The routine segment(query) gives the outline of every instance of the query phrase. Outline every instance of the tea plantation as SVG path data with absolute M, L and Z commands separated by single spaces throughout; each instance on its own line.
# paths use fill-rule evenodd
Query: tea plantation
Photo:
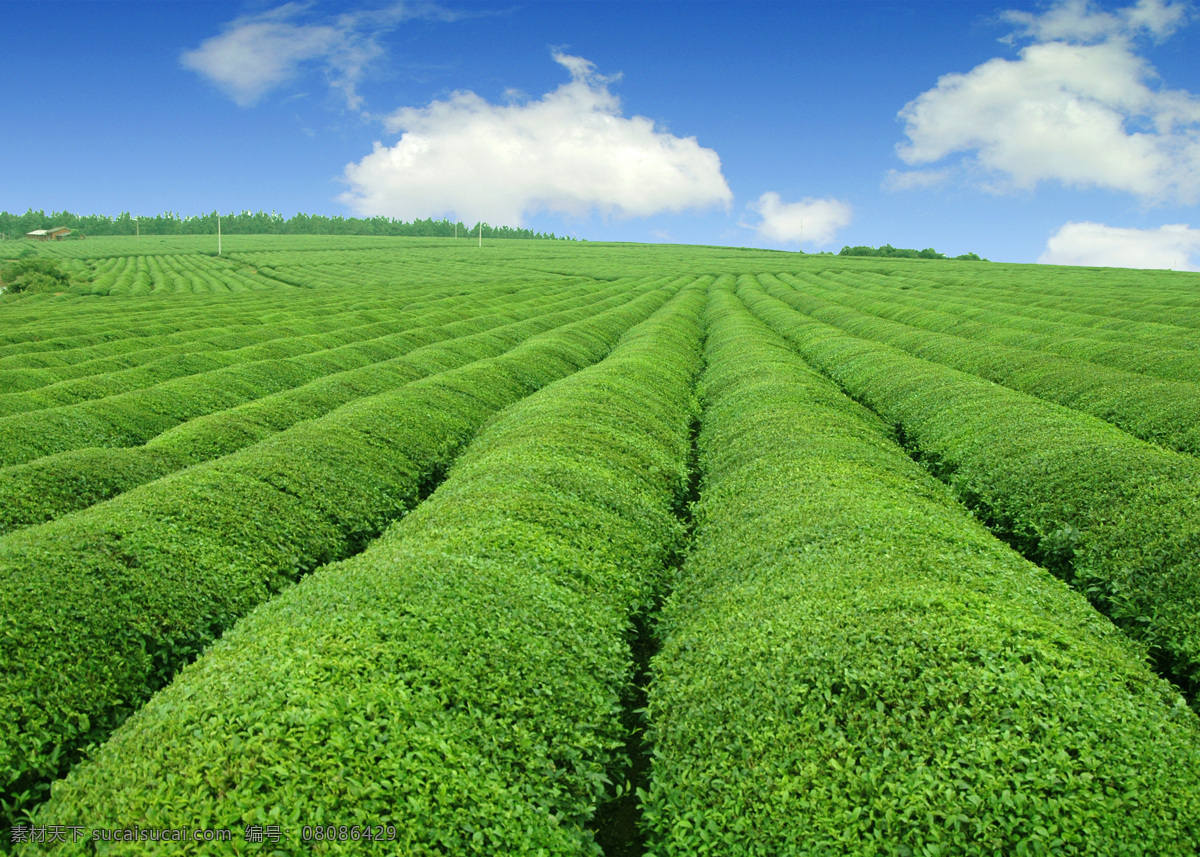
M 0 269 L 18 250 L 46 261 L 45 288 L 0 295 L 0 849 L 20 854 L 807 855 L 1195 855 L 1200 847 L 1200 274 L 814 255 L 734 248 L 425 238 L 226 235 L 221 256 L 203 235 L 0 244 Z

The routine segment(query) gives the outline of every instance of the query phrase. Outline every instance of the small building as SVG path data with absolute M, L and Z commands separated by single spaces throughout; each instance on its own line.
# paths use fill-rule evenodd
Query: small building
M 26 233 L 24 237 L 36 240 L 61 240 L 71 233 L 71 229 L 64 227 L 58 227 L 47 230 L 43 229 L 35 230 Z

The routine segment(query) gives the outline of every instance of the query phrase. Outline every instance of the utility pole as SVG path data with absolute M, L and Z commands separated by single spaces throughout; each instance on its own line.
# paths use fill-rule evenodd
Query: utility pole
M 220 217 L 219 212 L 217 217 L 218 223 L 218 256 L 222 255 L 221 254 L 221 230 Z

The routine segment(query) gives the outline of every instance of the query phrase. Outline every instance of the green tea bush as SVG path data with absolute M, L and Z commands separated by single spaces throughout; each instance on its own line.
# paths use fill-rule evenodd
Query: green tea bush
M 1159 379 L 1058 355 L 1047 354 L 1009 345 L 990 344 L 955 335 L 925 330 L 862 312 L 787 287 L 769 275 L 758 278 L 767 292 L 816 319 L 830 323 L 859 337 L 883 342 L 921 358 L 946 365 L 1020 391 L 1103 419 L 1139 438 L 1194 455 L 1200 454 L 1200 386 L 1185 382 Z
M 237 618 L 311 569 L 357 552 L 416 503 L 422 490 L 495 410 L 533 392 L 537 380 L 574 371 L 603 357 L 625 330 L 649 316 L 680 287 L 669 285 L 628 292 L 623 304 L 531 338 L 499 358 L 488 359 L 489 373 L 469 365 L 418 381 L 395 392 L 365 398 L 229 456 L 173 474 L 87 510 L 6 536 L 0 543 L 0 608 L 9 619 L 0 646 L 0 778 L 6 817 L 42 796 L 47 781 L 82 745 L 101 737 Z M 459 390 L 454 379 L 466 375 L 486 388 L 485 396 Z
M 504 313 L 461 319 L 439 327 L 413 328 L 400 337 L 392 337 L 391 352 L 402 355 L 363 367 L 338 372 L 329 353 L 328 373 L 303 385 L 255 399 L 239 406 L 192 419 L 157 436 L 143 446 L 112 448 L 87 448 L 45 456 L 28 463 L 0 469 L 0 535 L 54 519 L 102 501 L 187 466 L 223 456 L 260 441 L 303 420 L 317 418 L 358 398 L 382 393 L 425 376 L 508 350 L 527 337 L 579 318 L 579 309 L 595 310 L 616 306 L 625 300 L 624 288 L 562 298 L 549 294 L 528 302 L 506 301 Z M 400 344 L 426 343 L 405 353 Z M 519 314 L 526 320 L 500 324 Z
M 882 344 L 854 337 L 802 314 L 745 280 L 740 291 L 753 311 L 785 336 L 811 363 L 899 429 L 913 452 L 989 525 L 1034 560 L 1049 567 L 1081 591 L 1133 637 L 1147 645 L 1159 665 L 1192 697 L 1200 687 L 1200 465 L 1192 458 L 1142 442 L 1104 422 L 952 369 L 924 361 Z
M 1019 314 L 1029 307 L 987 300 L 971 283 L 959 284 L 950 296 L 939 282 L 920 283 L 921 289 L 897 289 L 892 277 L 791 275 L 784 273 L 777 278 L 801 292 L 916 327 L 990 343 L 1048 352 L 1141 374 L 1177 381 L 1200 381 L 1200 352 L 1193 348 L 1195 335 L 1173 327 L 1174 336 L 1162 333 L 1162 325 L 1130 330 L 1112 331 Z
M 802 855 L 1193 854 L 1200 845 L 1200 723 L 1173 688 L 1149 672 L 1135 647 L 1074 592 L 993 538 L 889 438 L 889 427 L 806 366 L 793 351 L 728 292 L 715 292 L 709 308 L 700 451 L 702 480 L 694 543 L 658 626 L 664 644 L 653 661 L 648 712 L 653 756 L 650 785 L 642 797 L 651 855 Z
M 391 824 L 398 839 L 385 847 L 393 853 L 600 853 L 586 824 L 624 767 L 621 704 L 633 676 L 628 640 L 634 616 L 645 611 L 663 586 L 667 563 L 681 544 L 684 530 L 671 509 L 687 487 L 691 388 L 699 363 L 703 281 L 685 288 L 650 319 L 628 331 L 608 358 L 502 410 L 464 453 L 433 496 L 355 559 L 324 568 L 251 614 L 127 723 L 91 761 L 57 786 L 42 818 L 137 818 L 242 825 L 260 818 L 283 821 L 287 838 L 279 853 L 357 853 L 361 842 L 300 842 L 300 823 Z M 456 373 L 453 385 L 485 397 L 497 395 L 494 379 Z M 545 363 L 526 361 L 519 366 L 542 373 Z

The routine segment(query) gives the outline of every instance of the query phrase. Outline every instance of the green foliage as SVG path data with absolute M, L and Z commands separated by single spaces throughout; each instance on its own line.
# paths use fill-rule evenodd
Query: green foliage
M 1136 650 L 1078 596 L 995 540 L 890 440 L 887 426 L 805 365 L 783 341 L 722 289 L 709 305 L 700 448 L 703 478 L 695 541 L 659 625 L 664 647 L 653 663 L 649 710 L 654 756 L 651 785 L 642 797 L 653 855 L 798 855 L 1191 854 L 1200 846 L 1200 723 L 1168 685 L 1150 674 Z
M 70 284 L 70 276 L 59 268 L 59 263 L 52 259 L 28 256 L 11 262 L 0 268 L 0 287 L 8 294 L 66 291 Z
M 806 359 L 887 420 L 901 427 L 913 454 L 950 485 L 983 520 L 1036 561 L 1048 561 L 1129 634 L 1152 650 L 1169 675 L 1194 697 L 1200 683 L 1200 466 L 1195 459 L 1140 441 L 1099 420 L 904 353 L 886 345 L 855 337 L 800 313 L 786 303 L 763 293 L 757 283 L 744 283 L 741 292 L 753 311 L 788 338 Z M 1070 569 L 1063 568 L 1062 531 L 1072 531 Z
M 300 824 L 392 824 L 399 836 L 387 849 L 399 853 L 600 853 L 586 825 L 601 801 L 619 791 L 625 765 L 620 708 L 633 676 L 627 638 L 634 616 L 647 610 L 664 585 L 666 562 L 681 545 L 684 530 L 670 510 L 687 485 L 691 388 L 699 363 L 703 280 L 626 334 L 606 360 L 554 383 L 500 412 L 462 456 L 434 495 L 357 558 L 318 571 L 249 616 L 125 725 L 102 750 L 59 785 L 37 822 L 79 817 L 100 828 L 116 818 L 238 828 L 255 820 L 283 822 L 286 839 L 278 853 L 361 853 L 361 842 L 301 844 Z M 477 394 L 488 394 L 480 376 L 467 382 Z M 221 853 L 196 845 L 190 853 Z
M 981 342 L 971 337 L 917 327 L 921 321 L 937 325 L 946 315 L 919 313 L 891 302 L 868 300 L 830 290 L 784 274 L 779 279 L 766 275 L 759 277 L 768 292 L 819 320 L 830 323 L 860 337 L 887 343 L 926 360 L 934 361 L 1103 419 L 1139 438 L 1194 455 L 1200 454 L 1200 389 L 1193 383 L 1151 378 L 1137 372 L 1101 366 L 1067 356 L 1042 353 L 1019 345 L 1021 337 L 1010 337 L 1007 344 Z M 875 314 L 903 319 L 905 324 Z M 1200 367 L 1200 359 L 1193 353 L 1193 362 Z M 788 280 L 798 288 L 786 287 Z
M 97 824 L 270 823 L 401 819 L 403 853 L 590 852 L 598 802 L 630 790 L 625 767 L 631 721 L 629 617 L 667 638 L 652 700 L 658 780 L 643 793 L 657 853 L 887 853 L 1081 853 L 1080 837 L 1118 853 L 1195 853 L 1195 719 L 1140 659 L 1187 686 L 1197 634 L 1197 465 L 1082 414 L 1084 410 L 1182 450 L 1199 369 L 1195 276 L 1184 273 L 993 265 L 723 248 L 349 235 L 225 234 L 219 258 L 214 235 L 130 235 L 61 242 L 7 242 L 0 253 L 50 261 L 72 281 L 65 293 L 0 301 L 0 536 L 0 758 L 9 820 L 45 799 L 48 784 L 96 741 L 44 820 Z M 680 451 L 683 415 L 693 413 L 698 273 L 740 273 L 739 296 L 790 338 L 786 348 L 749 317 L 722 277 L 710 305 L 702 500 L 693 506 Z M 1140 644 L 1129 642 L 1071 594 L 970 523 L 926 471 L 939 475 L 992 529 L 1106 609 Z M 682 537 L 688 508 L 697 511 L 696 547 L 681 571 Z M 800 363 L 794 349 L 883 418 L 874 417 Z M 654 605 L 673 580 L 679 585 L 660 621 Z M 112 742 L 100 743 L 169 680 Z M 650 324 L 626 330 L 683 290 Z
M 391 393 L 365 398 L 221 459 L 184 470 L 79 513 L 10 534 L 0 542 L 0 608 L 11 618 L 0 641 L 0 761 L 6 809 L 14 810 L 32 781 L 36 789 L 92 736 L 89 723 L 115 723 L 152 694 L 231 621 L 317 566 L 354 554 L 418 501 L 424 483 L 447 464 L 489 415 L 547 383 L 602 358 L 626 329 L 649 315 L 680 286 L 651 283 L 626 292 L 612 310 L 583 312 L 583 319 L 532 337 L 508 352 L 430 376 Z
M 949 257 L 931 248 L 920 250 L 893 247 L 888 243 L 877 248 L 868 246 L 844 246 L 837 255 L 846 256 L 895 258 L 945 259 Z M 967 261 L 986 261 L 973 252 L 952 257 L 956 260 Z
M 48 521 L 100 502 L 182 468 L 227 455 L 305 420 L 317 418 L 358 398 L 387 392 L 433 372 L 448 370 L 478 357 L 498 354 L 529 336 L 576 318 L 573 308 L 616 304 L 621 300 L 610 290 L 553 302 L 543 297 L 524 303 L 508 299 L 503 314 L 467 320 L 472 303 L 460 303 L 457 320 L 441 326 L 419 327 L 374 342 L 381 350 L 370 357 L 397 356 L 364 365 L 357 357 L 362 345 L 346 346 L 321 352 L 321 368 L 332 371 L 308 383 L 257 398 L 238 406 L 195 417 L 150 439 L 145 445 L 119 448 L 88 447 L 60 452 L 5 469 L 5 480 L 0 483 L 0 534 Z M 516 314 L 530 316 L 523 321 L 501 324 Z M 432 311 L 423 317 L 434 322 L 445 317 Z
M 287 218 L 274 212 L 234 212 L 220 215 L 220 229 L 223 234 L 296 235 L 352 235 L 442 237 L 468 238 L 477 236 L 480 225 L 471 226 L 446 220 L 416 219 L 410 222 L 383 216 L 368 218 L 299 214 Z M 21 236 L 31 231 L 66 226 L 78 234 L 73 236 L 195 235 L 200 234 L 216 235 L 218 231 L 218 212 L 182 217 L 176 212 L 167 212 L 150 217 L 135 217 L 126 211 L 115 217 L 103 215 L 79 215 L 64 211 L 50 214 L 30 209 L 22 216 L 0 211 L 0 232 Z M 555 234 L 537 232 L 525 228 L 482 224 L 483 238 L 528 239 L 556 239 Z M 564 235 L 561 240 L 574 240 Z

